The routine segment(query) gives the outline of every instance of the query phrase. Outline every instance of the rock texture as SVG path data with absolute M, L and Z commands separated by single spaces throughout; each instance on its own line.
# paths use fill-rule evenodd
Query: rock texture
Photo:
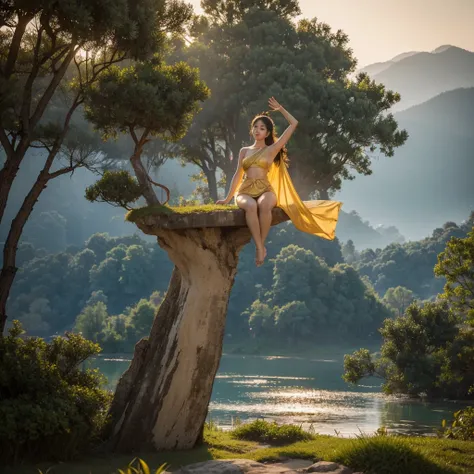
M 156 235 L 157 229 L 174 229 L 211 228 L 228 227 L 226 228 L 246 227 L 245 212 L 240 209 L 231 209 L 227 210 L 217 210 L 209 212 L 199 212 L 184 214 L 176 213 L 153 215 L 138 219 L 135 223 L 143 232 L 152 235 Z M 272 214 L 272 225 L 276 225 L 290 219 L 283 210 L 279 208 L 274 208 Z
M 297 459 L 293 459 L 280 463 L 268 464 L 264 464 L 250 460 L 242 459 L 231 459 L 229 460 L 215 460 L 198 463 L 186 466 L 178 470 L 173 472 L 173 474 L 278 474 L 282 473 L 287 474 L 314 473 L 312 472 L 331 474 L 363 474 L 361 473 L 355 473 L 350 469 L 336 463 L 321 461 L 317 463 L 313 464 L 309 461 Z
M 138 341 L 130 367 L 119 380 L 111 408 L 110 448 L 115 451 L 130 452 L 146 449 L 157 450 L 190 449 L 201 439 L 213 385 L 221 356 L 228 301 L 236 272 L 240 249 L 251 240 L 242 209 L 206 213 L 162 215 L 139 218 L 135 223 L 144 233 L 157 236 L 159 245 L 166 250 L 175 266 L 167 293 L 155 318 L 149 337 Z M 289 219 L 277 208 L 274 212 L 273 224 Z

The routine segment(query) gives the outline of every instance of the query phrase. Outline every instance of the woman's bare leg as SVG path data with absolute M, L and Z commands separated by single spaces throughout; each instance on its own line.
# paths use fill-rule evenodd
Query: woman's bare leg
M 256 246 L 257 251 L 256 258 L 256 263 L 258 267 L 263 263 L 264 257 L 264 249 L 261 238 L 257 202 L 255 199 L 248 195 L 241 194 L 237 196 L 236 202 L 239 207 L 245 210 L 246 220 L 248 226 Z
M 260 224 L 260 234 L 263 247 L 265 242 L 267 237 L 271 226 L 272 216 L 272 209 L 276 206 L 277 202 L 277 198 L 273 192 L 266 192 L 258 198 L 257 202 L 258 204 L 258 217 Z M 266 250 L 265 255 L 266 257 Z

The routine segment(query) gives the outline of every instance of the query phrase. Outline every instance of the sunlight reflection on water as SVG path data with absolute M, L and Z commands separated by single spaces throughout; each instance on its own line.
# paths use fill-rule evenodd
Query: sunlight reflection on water
M 427 403 L 400 398 L 383 396 L 377 379 L 367 379 L 364 384 L 356 387 L 348 385 L 342 380 L 343 358 L 311 359 L 296 357 L 268 356 L 249 356 L 223 355 L 214 384 L 208 418 L 224 429 L 230 429 L 237 418 L 244 421 L 262 418 L 280 423 L 293 423 L 322 434 L 335 434 L 336 429 L 339 436 L 355 436 L 361 432 L 372 433 L 383 425 L 393 432 L 419 434 L 434 434 L 444 418 L 449 419 L 454 411 L 460 408 L 460 404 L 451 402 Z M 118 379 L 131 362 L 129 358 L 110 357 L 97 359 L 94 363 L 109 379 L 108 388 L 114 389 Z

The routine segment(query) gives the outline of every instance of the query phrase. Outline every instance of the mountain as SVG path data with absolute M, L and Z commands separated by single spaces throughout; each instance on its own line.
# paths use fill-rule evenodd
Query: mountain
M 371 76 L 374 76 L 387 69 L 396 62 L 397 62 L 405 58 L 418 53 L 417 51 L 402 53 L 396 56 L 388 61 L 374 63 L 366 66 L 358 70 L 357 72 L 365 72 Z
M 400 233 L 396 227 L 392 226 L 378 226 L 375 229 L 368 221 L 364 221 L 356 211 L 346 212 L 343 209 L 340 213 L 336 231 L 337 237 L 342 244 L 352 239 L 354 245 L 357 250 L 363 250 L 367 248 L 383 248 L 392 243 L 405 243 L 405 238 Z
M 378 63 L 367 66 L 361 70 L 366 72 L 376 81 L 383 84 L 388 88 L 401 94 L 401 102 L 394 107 L 393 111 L 400 111 L 428 100 L 443 92 L 460 88 L 474 87 L 474 53 L 451 45 L 443 45 L 431 52 L 414 52 L 404 53 L 385 63 Z
M 406 144 L 395 152 L 395 156 L 391 158 L 381 157 L 373 161 L 373 174 L 369 176 L 357 176 L 355 180 L 345 182 L 341 191 L 335 197 L 343 202 L 346 212 L 354 208 L 375 226 L 379 224 L 394 225 L 406 237 L 411 240 L 423 238 L 446 221 L 462 222 L 474 208 L 474 88 L 465 88 L 443 93 L 426 102 L 395 114 L 396 119 L 401 127 L 406 129 L 410 135 Z

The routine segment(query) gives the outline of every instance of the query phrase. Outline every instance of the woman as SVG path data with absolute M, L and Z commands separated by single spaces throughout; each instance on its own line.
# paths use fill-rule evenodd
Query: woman
M 341 203 L 334 201 L 311 201 L 303 203 L 296 193 L 287 170 L 287 162 L 285 145 L 297 127 L 298 121 L 273 98 L 268 99 L 270 108 L 274 111 L 280 111 L 289 122 L 289 126 L 279 138 L 276 137 L 274 123 L 267 115 L 260 115 L 254 118 L 251 124 L 251 134 L 255 140 L 253 146 L 241 148 L 237 168 L 232 180 L 227 197 L 223 200 L 219 200 L 215 204 L 228 204 L 236 192 L 236 202 L 239 207 L 245 210 L 246 221 L 256 246 L 256 266 L 262 265 L 266 256 L 265 241 L 271 226 L 273 207 L 278 206 L 284 210 L 298 229 L 331 240 L 335 237 L 335 228 Z

